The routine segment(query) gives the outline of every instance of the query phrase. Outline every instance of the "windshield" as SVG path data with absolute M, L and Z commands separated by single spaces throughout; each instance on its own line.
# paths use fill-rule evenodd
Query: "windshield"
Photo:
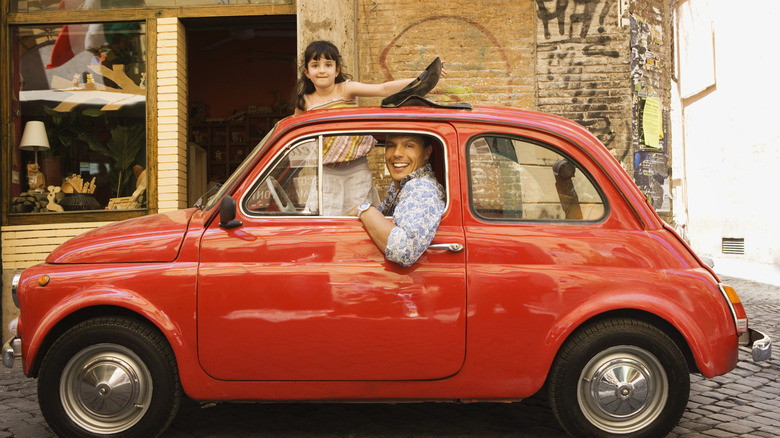
M 268 140 L 276 131 L 276 126 L 274 126 L 242 162 L 240 165 L 221 186 L 218 192 L 210 197 L 203 208 L 206 210 L 213 208 L 224 196 L 227 191 L 233 186 L 237 179 L 254 160 L 266 144 Z

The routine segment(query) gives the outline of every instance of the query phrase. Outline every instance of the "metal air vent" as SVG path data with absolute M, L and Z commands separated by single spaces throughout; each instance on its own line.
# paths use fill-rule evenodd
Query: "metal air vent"
M 744 255 L 745 251 L 744 238 L 722 238 L 722 253 L 725 254 Z

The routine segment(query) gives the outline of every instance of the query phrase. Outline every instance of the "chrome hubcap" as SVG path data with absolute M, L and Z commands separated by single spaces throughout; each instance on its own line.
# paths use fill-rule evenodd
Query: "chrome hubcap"
M 665 371 L 657 358 L 646 350 L 633 346 L 616 346 L 599 353 L 587 363 L 581 374 L 577 391 L 578 401 L 584 415 L 596 427 L 609 433 L 628 433 L 642 429 L 657 418 L 663 410 L 668 396 L 668 383 Z
M 643 409 L 647 406 L 648 396 L 653 391 L 652 380 L 649 376 L 649 372 L 639 362 L 629 359 L 617 359 L 603 365 L 597 372 L 595 377 L 590 383 L 591 396 L 598 404 L 599 408 L 609 415 L 621 416 L 630 415 Z
M 88 431 L 100 434 L 116 433 L 129 429 L 141 419 L 148 409 L 152 394 L 152 381 L 150 372 L 138 356 L 130 350 L 122 346 L 111 344 L 98 344 L 83 350 L 73 357 L 64 368 L 60 385 L 60 396 L 65 411 L 72 420 Z

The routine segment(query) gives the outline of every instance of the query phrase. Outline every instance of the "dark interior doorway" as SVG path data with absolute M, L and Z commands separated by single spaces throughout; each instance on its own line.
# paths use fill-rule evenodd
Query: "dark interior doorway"
M 296 17 L 292 15 L 247 17 L 214 17 L 183 20 L 186 30 L 188 93 L 188 118 L 190 203 L 211 186 L 224 181 L 249 152 L 278 120 L 293 113 L 292 102 L 297 75 Z

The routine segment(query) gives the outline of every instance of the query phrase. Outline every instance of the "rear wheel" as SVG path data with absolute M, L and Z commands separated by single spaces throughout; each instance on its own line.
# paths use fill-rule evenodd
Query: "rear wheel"
M 574 436 L 603 437 L 653 437 L 664 436 L 673 429 L 681 417 L 687 404 L 690 387 L 690 378 L 686 361 L 676 344 L 664 333 L 652 325 L 632 319 L 611 319 L 595 323 L 579 330 L 565 343 L 555 360 L 549 379 L 549 392 L 551 407 L 564 429 Z
M 42 413 L 51 427 L 60 437 L 153 437 L 159 435 L 175 417 L 181 398 L 181 389 L 174 355 L 164 337 L 156 330 L 144 323 L 124 318 L 104 317 L 86 321 L 70 329 L 55 342 L 44 358 L 39 375 L 38 394 Z

